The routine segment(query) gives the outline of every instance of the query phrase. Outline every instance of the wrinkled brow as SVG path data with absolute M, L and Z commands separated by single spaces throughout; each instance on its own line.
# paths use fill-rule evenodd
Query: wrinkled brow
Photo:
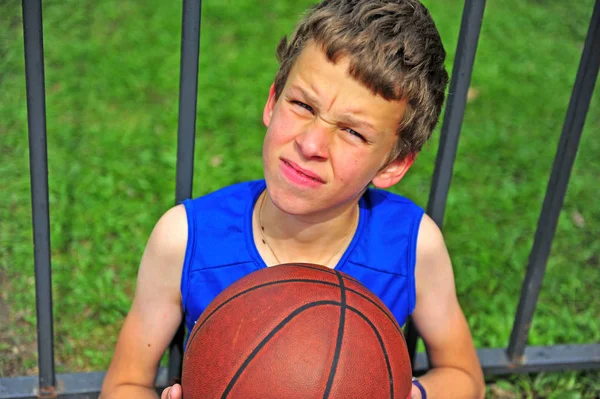
M 373 124 L 363 119 L 357 117 L 351 112 L 347 112 L 340 115 L 339 116 L 340 121 L 347 124 L 351 126 L 368 128 L 374 131 L 378 131 Z M 304 98 L 313 105 L 320 106 L 321 103 L 316 95 L 295 84 L 290 86 L 290 89 L 294 92 L 299 92 L 303 98 Z

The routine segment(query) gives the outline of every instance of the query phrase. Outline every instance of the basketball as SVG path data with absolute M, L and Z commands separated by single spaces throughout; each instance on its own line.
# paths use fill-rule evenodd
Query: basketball
M 201 314 L 189 336 L 184 354 L 182 384 L 184 399 L 240 398 L 247 399 L 329 398 L 376 399 L 391 398 L 406 399 L 411 390 L 411 365 L 401 328 L 383 303 L 357 280 L 343 273 L 323 266 L 308 264 L 286 264 L 258 270 L 240 279 L 220 293 Z

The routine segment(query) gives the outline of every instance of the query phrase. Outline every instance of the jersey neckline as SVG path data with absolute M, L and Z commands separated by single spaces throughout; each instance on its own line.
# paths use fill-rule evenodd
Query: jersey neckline
M 257 270 L 268 267 L 261 256 L 255 243 L 254 239 L 252 218 L 255 204 L 262 193 L 266 188 L 266 182 L 263 180 L 259 180 L 252 183 L 256 184 L 256 188 L 252 191 L 252 195 L 248 197 L 245 208 L 244 221 L 244 234 L 247 248 L 254 263 Z M 350 243 L 345 250 L 342 256 L 333 269 L 338 271 L 342 270 L 353 252 L 361 236 L 368 217 L 368 212 L 365 198 L 366 190 L 359 200 L 359 221 L 355 232 Z

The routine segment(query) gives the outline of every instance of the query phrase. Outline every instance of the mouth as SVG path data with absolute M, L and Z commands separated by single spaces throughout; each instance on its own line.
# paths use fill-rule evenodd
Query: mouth
M 281 158 L 281 160 L 285 165 L 294 170 L 298 174 L 307 178 L 310 180 L 315 181 L 313 182 L 324 184 L 325 182 L 326 181 L 316 174 L 308 170 L 301 168 L 300 166 L 293 162 L 283 158 Z

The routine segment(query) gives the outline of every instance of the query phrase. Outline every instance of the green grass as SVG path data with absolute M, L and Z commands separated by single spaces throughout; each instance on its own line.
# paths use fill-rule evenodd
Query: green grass
M 58 372 L 105 369 L 133 292 L 138 263 L 147 238 L 157 218 L 174 203 L 181 8 L 158 0 L 144 2 L 107 0 L 85 3 L 73 0 L 44 1 L 44 23 L 51 228 L 56 355 Z M 508 0 L 501 2 L 488 2 L 472 82 L 473 96 L 466 111 L 444 224 L 445 235 L 453 260 L 460 299 L 479 347 L 503 347 L 507 345 L 533 238 L 593 6 L 593 0 Z M 235 182 L 261 177 L 262 108 L 277 65 L 273 51 L 280 37 L 288 32 L 310 1 L 278 1 L 222 0 L 203 3 L 194 197 Z M 36 371 L 34 283 L 26 108 L 21 12 L 18 2 L 5 2 L 0 13 L 0 143 L 0 316 L 0 376 L 30 374 Z M 600 275 L 600 202 L 594 200 L 600 168 L 599 151 L 600 105 L 597 94 L 590 107 L 529 338 L 530 345 L 600 342 Z M 600 372 L 548 373 L 490 381 L 490 397 L 530 397 L 592 398 L 600 394 Z M 436 134 L 406 178 L 394 189 L 425 207 L 439 138 Z M 452 67 L 462 9 L 461 0 L 433 1 L 426 1 L 441 31 Z

